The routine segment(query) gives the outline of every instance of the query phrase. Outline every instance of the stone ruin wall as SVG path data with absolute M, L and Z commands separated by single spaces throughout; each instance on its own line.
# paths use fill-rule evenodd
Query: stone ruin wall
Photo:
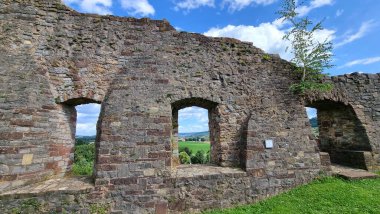
M 73 156 L 76 116 L 75 105 L 92 102 L 102 103 L 98 126 L 94 180 L 95 189 L 86 195 L 88 203 L 95 201 L 105 201 L 111 204 L 113 212 L 169 212 L 195 211 L 257 201 L 309 181 L 316 177 L 320 170 L 320 159 L 317 144 L 312 134 L 304 106 L 310 104 L 289 92 L 288 87 L 293 81 L 289 63 L 275 56 L 264 57 L 265 53 L 250 44 L 227 38 L 210 38 L 197 34 L 177 32 L 165 21 L 79 14 L 65 7 L 59 1 L 25 0 L 4 0 L 0 6 L 0 190 L 4 191 L 41 180 L 68 175 Z M 230 167 L 241 169 L 238 173 L 226 173 L 197 175 L 178 175 L 177 146 L 175 139 L 177 110 L 194 105 L 209 109 L 213 162 L 227 171 Z M 350 75 L 332 79 L 337 87 L 333 93 L 315 96 L 309 100 L 332 100 L 350 105 L 365 128 L 375 159 L 379 162 L 379 123 L 378 75 Z M 274 149 L 265 149 L 263 143 L 265 139 L 273 139 Z M 13 201 L 2 199 L 3 207 Z
M 310 96 L 307 100 L 306 105 L 318 109 L 318 121 L 320 133 L 320 146 L 322 151 L 329 152 L 331 161 L 369 170 L 379 170 L 380 164 L 380 106 L 379 104 L 380 100 L 379 96 L 380 86 L 379 87 L 380 78 L 379 74 L 364 74 L 354 73 L 352 74 L 332 77 L 330 82 L 334 84 L 334 90 L 326 94 L 321 93 Z

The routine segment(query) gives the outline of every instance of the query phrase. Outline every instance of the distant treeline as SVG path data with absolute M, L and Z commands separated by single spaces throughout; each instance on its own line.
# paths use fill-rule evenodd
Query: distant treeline
M 76 136 L 76 145 L 88 144 L 89 143 L 95 142 L 95 140 L 96 136 Z
M 317 128 L 318 126 L 318 122 L 316 117 L 312 117 L 314 118 L 309 119 L 310 123 L 313 128 Z

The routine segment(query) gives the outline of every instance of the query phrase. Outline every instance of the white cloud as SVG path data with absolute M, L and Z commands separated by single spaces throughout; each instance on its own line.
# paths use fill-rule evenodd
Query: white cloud
M 206 109 L 201 108 L 197 107 L 189 107 L 180 110 L 178 115 L 179 123 L 179 132 L 181 133 L 200 132 L 209 130 L 208 123 L 208 110 Z
M 72 5 L 70 4 L 74 4 L 78 5 L 83 12 L 94 13 L 102 15 L 112 14 L 111 10 L 110 12 L 110 7 L 112 7 L 112 0 L 63 0 L 65 4 Z
M 179 110 L 179 120 L 186 120 L 190 119 L 199 121 L 200 122 L 207 122 L 208 124 L 208 111 L 209 110 L 198 107 L 190 107 L 186 108 Z
M 277 1 L 278 0 L 223 0 L 222 4 L 223 8 L 226 4 L 228 6 L 228 10 L 231 12 L 233 12 L 241 10 L 246 7 L 254 4 L 261 5 L 268 5 L 273 3 Z
M 375 57 L 362 59 L 354 60 L 347 63 L 342 66 L 341 66 L 338 68 L 351 67 L 355 65 L 366 65 L 375 63 L 380 62 L 380 55 L 379 57 Z
M 87 136 L 91 136 L 96 134 L 96 124 L 98 120 L 101 106 L 100 104 L 87 104 L 83 105 L 80 105 L 76 106 L 77 114 L 77 121 L 76 134 L 78 135 Z
M 214 0 L 181 0 L 183 1 L 179 1 L 175 2 L 175 8 L 174 8 L 176 11 L 184 9 L 185 10 L 190 10 L 205 6 L 212 7 L 216 6 Z
M 336 11 L 336 17 L 340 17 L 344 12 L 344 10 L 342 9 L 340 9 Z
M 351 34 L 347 34 L 343 40 L 335 45 L 335 47 L 339 47 L 345 45 L 361 38 L 364 36 L 376 25 L 373 20 L 368 20 L 370 21 L 363 22 L 360 27 L 358 31 L 355 33 Z
M 113 4 L 113 0 L 63 0 L 65 4 L 70 5 L 78 5 L 81 11 L 89 13 L 94 13 L 102 15 L 105 15 L 112 14 L 111 9 L 111 8 Z M 122 8 L 127 11 L 128 14 L 135 16 L 143 16 L 154 15 L 155 11 L 155 10 L 151 4 L 149 4 L 148 0 L 118 0 L 121 5 Z
M 83 136 L 91 136 L 96 135 L 96 123 L 77 123 L 76 130 L 76 135 Z
M 144 16 L 153 15 L 155 14 L 155 10 L 153 6 L 147 1 L 149 0 L 121 0 L 121 5 L 123 9 L 127 10 L 128 13 L 132 15 L 139 15 Z
M 252 42 L 254 46 L 260 48 L 268 53 L 274 54 L 278 54 L 284 59 L 289 60 L 292 58 L 292 54 L 288 51 L 286 53 L 286 48 L 291 44 L 287 41 L 283 41 L 283 37 L 288 29 L 283 29 L 284 25 L 280 20 L 276 20 L 271 23 L 263 23 L 258 26 L 254 26 L 238 25 L 240 26 L 229 25 L 223 28 L 212 28 L 208 31 L 204 33 L 204 35 L 214 37 L 229 37 L 241 40 L 242 41 Z M 326 29 L 315 32 L 315 40 L 320 42 L 326 39 L 331 40 L 335 38 L 335 31 Z
M 300 16 L 304 16 L 308 14 L 311 10 L 324 6 L 328 5 L 332 5 L 333 4 L 333 0 L 312 0 L 308 6 L 304 5 L 297 8 L 296 11 L 299 15 Z

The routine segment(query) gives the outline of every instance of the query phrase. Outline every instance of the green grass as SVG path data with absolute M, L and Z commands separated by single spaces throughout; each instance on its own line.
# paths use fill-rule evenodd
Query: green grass
M 203 150 L 206 154 L 210 149 L 210 143 L 208 142 L 194 142 L 187 141 L 183 142 L 179 142 L 179 150 L 181 150 L 185 148 L 186 147 L 188 147 L 192 152 L 194 154 L 199 150 Z
M 328 213 L 329 214 L 343 214 L 347 213 L 358 214 L 376 214 L 380 213 L 380 179 L 353 181 L 347 181 L 336 178 L 322 178 L 324 179 L 314 181 L 310 184 L 296 188 L 290 191 L 252 205 L 239 206 L 234 208 L 204 212 L 206 214 L 247 214 L 262 213 L 285 214 L 295 214 L 299 213 L 306 214 Z

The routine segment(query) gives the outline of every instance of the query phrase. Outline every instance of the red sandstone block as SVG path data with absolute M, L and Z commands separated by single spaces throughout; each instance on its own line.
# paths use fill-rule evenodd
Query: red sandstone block
M 109 183 L 109 180 L 105 179 L 96 179 L 95 182 L 95 186 L 104 186 L 109 185 L 110 181 Z
M 33 115 L 35 112 L 35 110 L 33 109 L 26 108 L 24 109 L 18 109 L 14 110 L 14 113 L 21 114 L 29 115 Z
M 149 141 L 151 142 L 137 142 L 136 144 L 139 146 L 147 146 L 158 145 L 158 143 L 153 141 Z
M 0 133 L 0 140 L 18 140 L 23 138 L 23 133 L 17 132 L 12 132 L 10 133 Z
M 37 178 L 42 174 L 40 173 L 45 171 L 35 171 L 37 172 L 32 172 L 28 173 L 18 174 L 18 175 L 17 179 L 21 180 L 26 179 L 35 179 Z
M 24 127 L 32 127 L 34 124 L 34 122 L 29 120 L 17 119 L 13 119 L 15 120 L 11 120 L 10 125 L 12 125 Z
M 253 131 L 247 131 L 247 136 L 250 137 L 256 137 L 257 135 L 257 133 Z
M 155 80 L 155 83 L 158 84 L 169 84 L 169 79 L 159 79 Z
M 170 123 L 171 122 L 171 118 L 169 117 L 158 117 L 160 118 L 155 118 L 153 119 L 154 123 Z
M 0 154 L 18 154 L 19 150 L 19 148 L 11 147 L 0 147 Z
M 171 134 L 171 130 L 167 129 L 169 130 L 160 130 L 152 129 L 147 131 L 147 135 L 156 136 L 169 136 Z
M 98 154 L 102 155 L 109 154 L 110 154 L 110 150 L 108 149 L 99 149 L 98 152 Z
M 148 157 L 151 158 L 158 158 L 159 156 L 159 154 L 154 152 L 152 152 L 148 154 Z
M 116 165 L 111 165 L 107 164 L 99 165 L 100 164 L 96 165 L 96 169 L 98 170 L 107 171 L 112 171 L 116 170 Z
M 25 133 L 24 135 L 25 137 L 40 138 L 46 138 L 48 137 L 48 133 L 46 132 L 31 132 L 29 133 Z
M 264 151 L 265 149 L 263 144 L 259 145 L 249 145 L 247 146 L 247 150 L 254 151 Z
M 124 185 L 137 184 L 137 178 L 133 177 L 131 178 L 119 178 L 111 179 L 110 183 L 114 185 Z
M 44 105 L 43 104 L 42 109 L 49 110 L 56 110 L 57 108 L 57 106 L 55 105 Z
M 166 202 L 161 202 L 157 203 L 155 207 L 156 207 L 155 212 L 157 214 L 166 214 L 168 211 L 168 203 Z
M 52 170 L 56 170 L 58 167 L 58 162 L 56 161 L 54 162 L 50 162 L 45 164 L 45 169 Z
M 263 177 L 265 174 L 265 169 L 261 168 L 259 169 L 247 169 L 246 171 L 249 176 L 258 177 Z
M 122 163 L 122 157 L 120 156 L 108 156 L 106 157 L 99 157 L 98 162 L 98 164 L 102 164 L 115 163 Z
M 0 175 L 0 182 L 7 181 L 12 181 L 16 180 L 17 176 L 18 175 L 13 174 L 15 175 Z

